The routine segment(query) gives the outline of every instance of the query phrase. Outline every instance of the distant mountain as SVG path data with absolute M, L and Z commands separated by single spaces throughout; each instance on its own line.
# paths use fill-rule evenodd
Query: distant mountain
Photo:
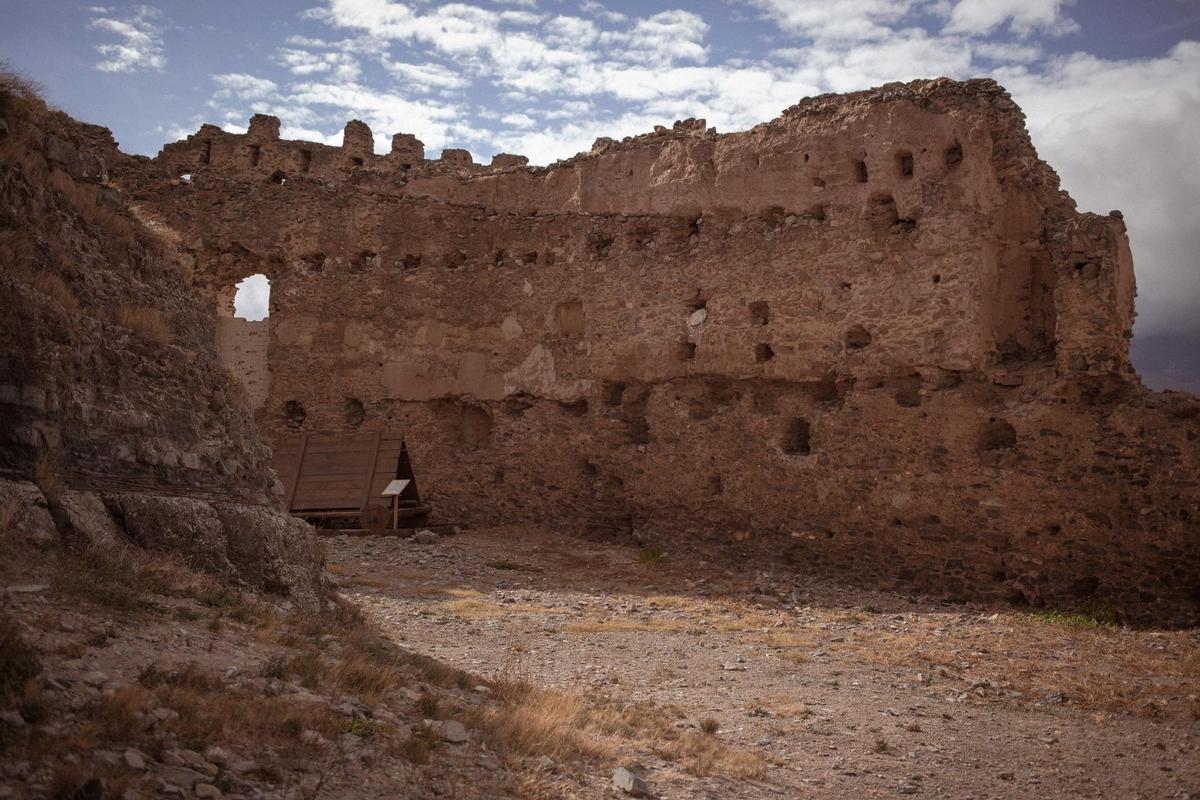
M 1149 336 L 1136 335 L 1132 343 L 1132 361 L 1146 385 L 1154 390 L 1176 389 L 1200 394 L 1200 329 L 1190 331 L 1153 334 Z

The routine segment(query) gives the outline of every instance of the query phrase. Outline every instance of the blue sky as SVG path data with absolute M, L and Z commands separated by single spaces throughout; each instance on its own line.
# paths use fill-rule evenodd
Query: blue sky
M 394 131 L 416 132 L 434 157 L 444 147 L 466 147 L 481 161 L 500 151 L 521 153 L 542 164 L 587 148 L 598 135 L 622 137 L 688 116 L 704 117 L 721 131 L 743 129 L 773 117 L 804 96 L 936 75 L 997 77 L 1025 109 L 1035 144 L 1085 211 L 1123 210 L 1131 231 L 1140 287 L 1138 335 L 1190 335 L 1200 351 L 1200 18 L 1200 0 L 704 0 L 697 2 L 597 0 L 410 0 L 165 0 L 155 3 L 80 3 L 57 0 L 0 0 L 0 56 L 42 84 L 50 101 L 79 118 L 109 126 L 125 151 L 150 154 L 208 121 L 238 131 L 254 112 L 276 113 L 286 136 L 338 143 L 344 122 L 358 117 L 370 124 L 384 153 Z

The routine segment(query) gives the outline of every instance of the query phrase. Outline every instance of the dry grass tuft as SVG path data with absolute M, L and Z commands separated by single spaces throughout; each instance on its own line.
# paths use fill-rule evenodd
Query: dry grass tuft
M 689 773 L 701 777 L 718 775 L 737 779 L 760 778 L 766 773 L 766 760 L 757 753 L 732 748 L 724 744 L 714 736 L 698 733 L 688 733 L 673 742 L 661 742 L 654 749 L 661 757 L 678 762 Z
M 582 759 L 590 761 L 611 760 L 620 752 L 629 748 L 653 751 L 662 757 L 676 762 L 694 775 L 721 775 L 741 778 L 761 776 L 765 769 L 765 761 L 757 754 L 732 748 L 716 738 L 716 721 L 707 721 L 709 733 L 681 734 L 674 724 L 679 715 L 666 708 L 645 702 L 621 703 L 607 697 L 538 686 L 519 676 L 519 665 L 509 666 L 504 677 L 492 683 L 493 695 L 500 703 L 470 710 L 472 721 L 496 748 L 531 756 L 548 755 L 558 760 Z
M 7 112 L 11 110 L 26 109 L 42 102 L 42 92 L 40 86 L 25 75 L 13 69 L 7 61 L 0 61 L 0 112 Z
M 117 547 L 104 549 L 72 550 L 60 553 L 52 583 L 55 589 L 64 595 L 95 606 L 130 613 L 146 612 L 160 608 L 160 600 L 167 598 L 188 598 L 219 609 L 222 613 L 244 622 L 257 621 L 266 612 L 253 605 L 241 593 L 220 584 L 213 578 L 193 571 L 176 555 L 149 551 L 134 547 Z
M 131 331 L 144 340 L 159 344 L 170 344 L 173 340 L 173 333 L 168 325 L 156 310 L 148 307 L 123 306 L 118 309 L 114 316 L 114 321 L 119 325 Z
M 91 184 L 77 182 L 65 172 L 54 170 L 48 175 L 47 184 L 54 191 L 72 208 L 76 211 L 86 224 L 97 229 L 103 239 L 109 239 L 120 242 L 132 242 L 138 236 L 138 228 L 127 218 L 101 199 L 99 187 Z
M 66 312 L 71 313 L 78 309 L 79 302 L 74 293 L 59 275 L 49 272 L 39 272 L 33 280 L 33 287 L 58 303 Z
M 595 759 L 611 757 L 615 752 L 614 743 L 587 731 L 588 709 L 579 695 L 536 687 L 526 681 L 509 679 L 494 684 L 495 695 L 501 702 L 500 708 L 489 707 L 484 709 L 475 721 L 485 731 L 492 742 L 503 749 L 531 756 L 544 754 L 557 759 L 582 758 Z

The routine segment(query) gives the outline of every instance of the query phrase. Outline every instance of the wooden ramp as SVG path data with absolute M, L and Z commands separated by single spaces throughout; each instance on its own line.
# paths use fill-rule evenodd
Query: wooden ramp
M 306 434 L 280 441 L 274 449 L 274 468 L 287 488 L 287 507 L 291 513 L 311 521 L 353 519 L 361 528 L 382 528 L 392 525 L 391 498 L 381 495 L 394 479 L 407 479 L 408 483 L 398 497 L 400 527 L 410 527 L 422 524 L 431 510 L 422 504 L 403 437 L 395 433 L 372 432 L 368 433 L 341 435 Z

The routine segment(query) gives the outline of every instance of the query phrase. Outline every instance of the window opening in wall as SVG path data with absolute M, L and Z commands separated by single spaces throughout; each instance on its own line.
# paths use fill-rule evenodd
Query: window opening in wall
M 904 178 L 909 178 L 913 176 L 914 172 L 914 159 L 911 152 L 903 151 L 896 155 L 898 174 Z
M 771 360 L 774 356 L 773 348 L 768 343 L 761 343 L 756 345 L 755 350 L 755 363 L 763 363 Z
M 964 157 L 962 145 L 957 141 L 945 151 L 945 163 L 947 168 L 952 170 L 957 168 L 961 163 Z
M 352 157 L 351 162 L 352 166 L 357 167 L 363 167 L 365 163 L 363 157 Z
M 270 282 L 266 275 L 260 274 L 255 274 L 244 279 L 237 284 L 233 302 L 234 308 L 234 317 L 251 321 L 259 321 L 267 318 L 269 313 Z
M 809 421 L 803 418 L 795 418 L 789 422 L 784 432 L 782 447 L 784 453 L 791 455 L 807 455 L 811 453 L 811 427 Z
M 286 173 L 280 170 L 276 170 L 270 177 L 269 180 L 278 185 L 283 185 L 287 179 Z
M 622 382 L 605 382 L 602 387 L 604 400 L 605 405 L 612 407 L 621 405 L 626 387 L 626 384 Z
M 207 164 L 211 163 L 212 140 L 206 140 L 204 143 L 204 147 L 201 158 L 202 164 Z
M 861 325 L 856 325 L 848 329 L 845 335 L 845 342 L 848 348 L 856 350 L 867 347 L 872 342 L 872 335 Z
M 677 353 L 680 360 L 688 361 L 690 360 L 694 360 L 696 356 L 697 347 L 696 343 L 685 341 L 678 345 Z
M 187 182 L 191 182 L 193 176 L 191 172 L 186 172 L 179 175 L 181 181 Z
M 289 400 L 285 402 L 284 415 L 288 425 L 294 428 L 298 428 L 302 426 L 306 418 L 306 411 L 302 403 L 296 400 Z
M 346 397 L 344 404 L 344 411 L 346 426 L 356 428 L 361 426 L 365 417 L 365 410 L 364 405 L 361 400 L 353 397 Z
M 869 177 L 866 163 L 862 160 L 855 161 L 855 174 L 856 182 L 863 183 L 868 182 Z
M 769 308 L 767 301 L 755 301 L 750 303 L 748 307 L 752 325 L 764 326 L 768 324 L 770 319 Z
M 256 166 L 259 164 L 261 153 L 261 148 L 257 145 L 251 145 L 249 148 L 250 159 L 251 165 Z
M 311 168 L 312 158 L 312 152 L 304 149 L 301 153 L 301 171 L 305 173 L 309 172 Z

